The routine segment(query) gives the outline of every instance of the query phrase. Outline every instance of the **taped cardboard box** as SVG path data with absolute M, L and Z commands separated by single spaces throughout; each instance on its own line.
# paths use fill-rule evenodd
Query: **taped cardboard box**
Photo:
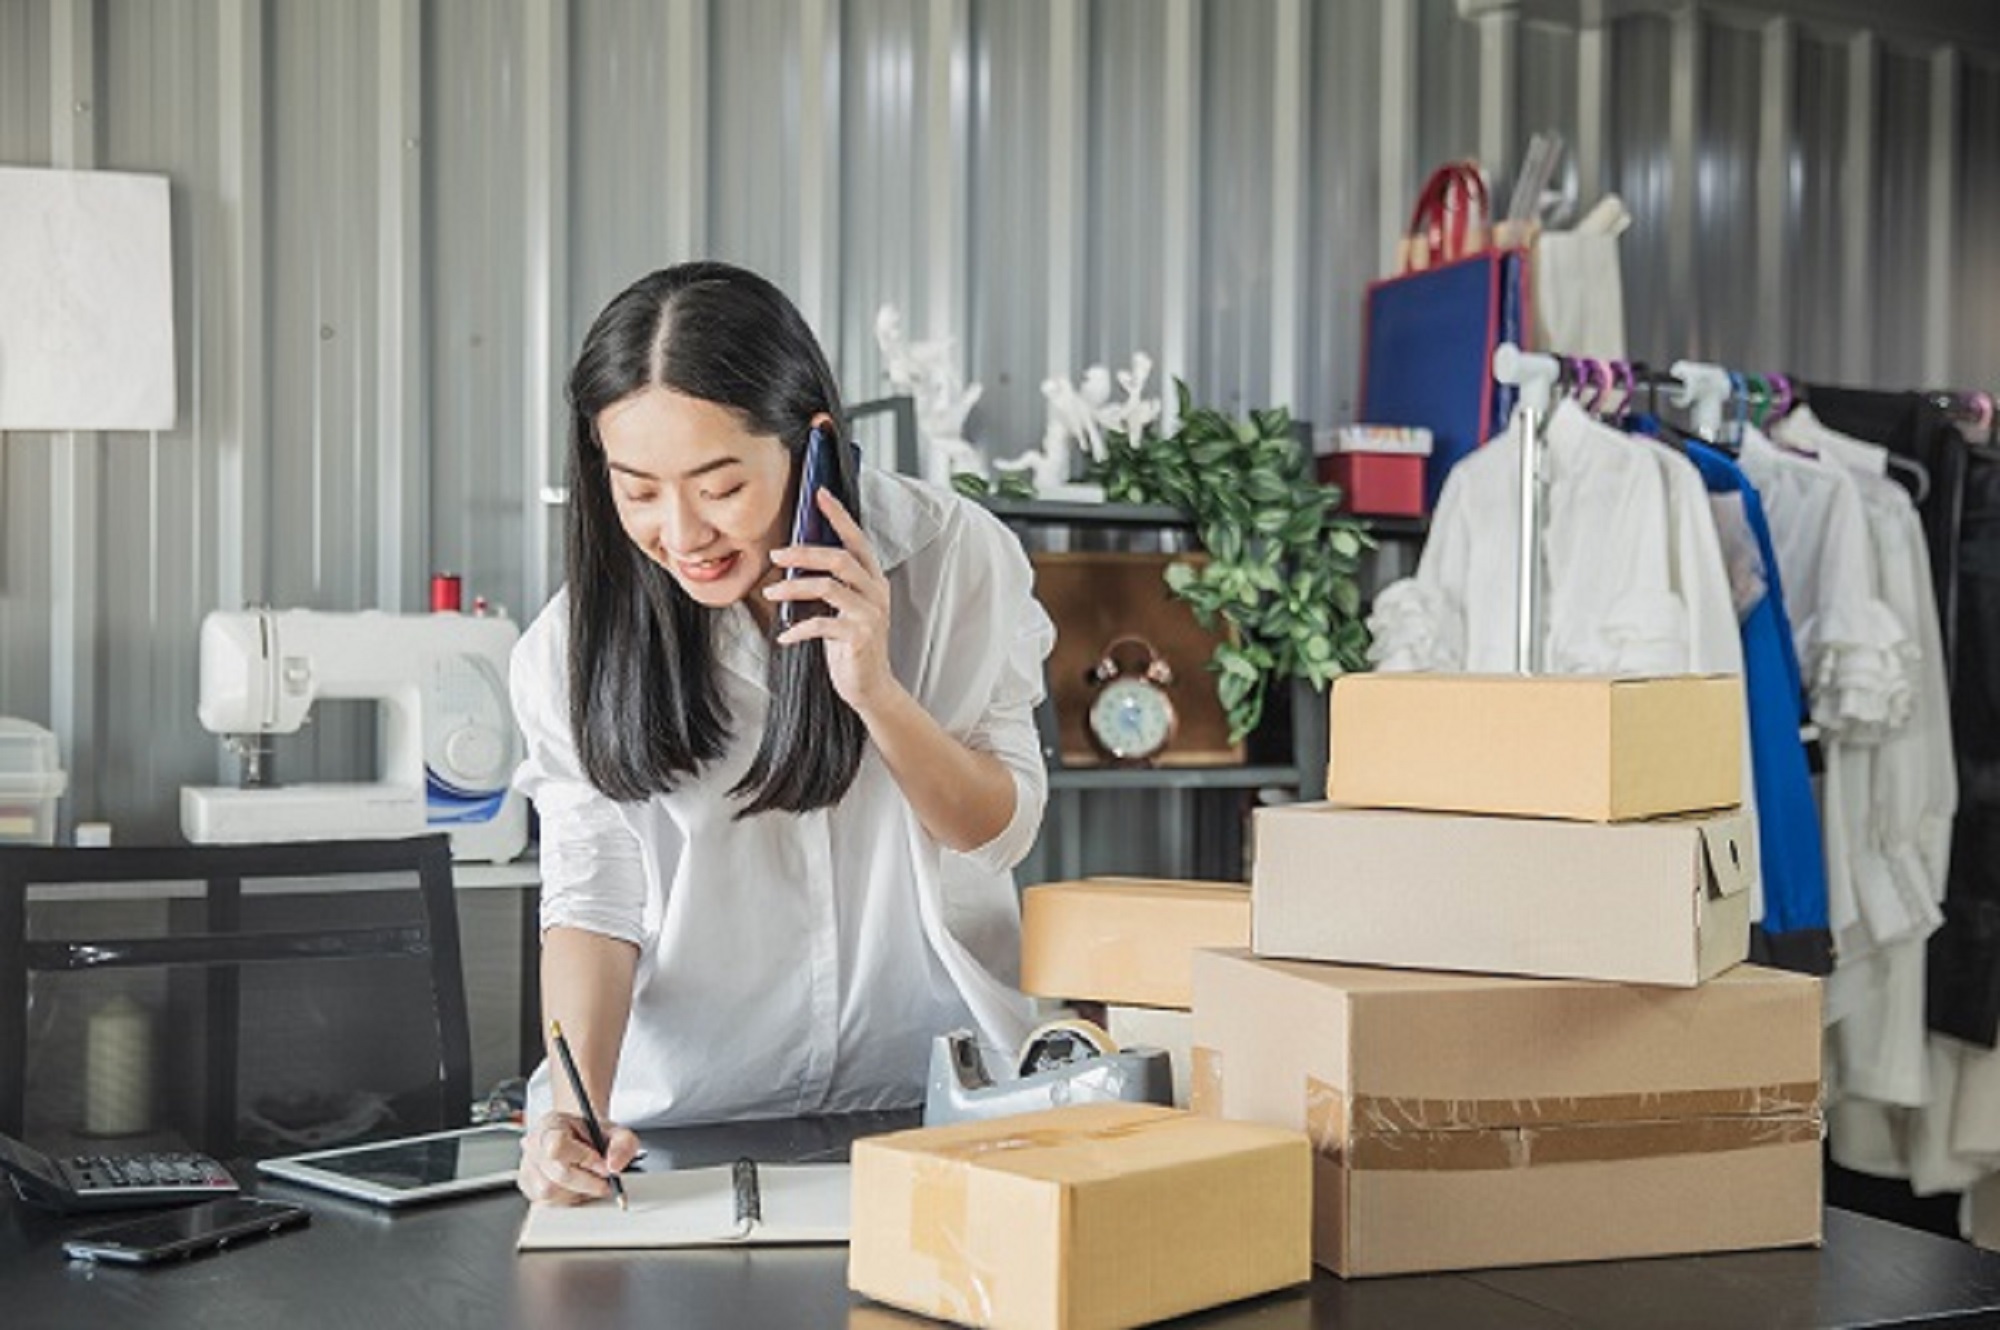
M 1743 696 L 1738 676 L 1607 677 L 1350 674 L 1337 679 L 1332 688 L 1328 798 L 1355 806 L 1561 818 L 1603 823 L 1735 807 L 1741 803 Z
M 1821 1236 L 1820 988 L 1812 978 L 1742 964 L 1697 989 L 1670 989 L 1561 980 L 1510 979 L 1259 959 L 1241 951 L 1197 954 L 1193 1102 L 1196 1112 L 1308 1131 L 1315 1145 L 1314 1259 L 1342 1276 L 1379 1275 L 1818 1244 Z
M 1299 1132 L 1209 1119 L 1155 1106 L 1103 1103 L 866 1138 L 853 1147 L 853 1212 L 849 1276 L 852 1289 L 880 1302 L 972 1326 L 1011 1330 L 1114 1330 L 1189 1313 L 1293 1285 L 1310 1277 L 1311 1151 Z
M 1031 887 L 1023 893 L 1022 987 L 1028 994 L 1056 999 L 1186 1010 L 1190 1005 L 1190 954 L 1199 947 L 1248 947 L 1251 927 L 1250 890 L 1248 884 L 1103 877 Z
M 1420 968 L 1692 986 L 1743 960 L 1748 954 L 1751 892 L 1757 868 L 1747 817 L 1739 811 L 1669 820 L 1615 824 L 1359 809 L 1314 804 L 1264 808 L 1256 812 L 1257 859 L 1253 881 L 1254 949 L 1260 956 Z

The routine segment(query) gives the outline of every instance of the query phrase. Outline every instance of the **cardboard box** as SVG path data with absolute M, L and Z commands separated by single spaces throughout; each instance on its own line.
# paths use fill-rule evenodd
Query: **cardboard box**
M 1192 1014 L 1188 1011 L 1110 1005 L 1105 1010 L 1104 1027 L 1121 1048 L 1144 1047 L 1160 1048 L 1170 1054 L 1175 1107 L 1185 1109 L 1190 1105 L 1192 1057 Z
M 968 1325 L 1013 1330 L 1111 1330 L 1177 1316 L 1296 1284 L 1310 1277 L 1311 1148 L 1299 1132 L 1213 1120 L 1155 1106 L 1105 1103 L 865 1138 L 853 1147 L 853 1217 L 849 1275 L 851 1288 L 881 1302 Z
M 1360 806 L 1548 817 L 1592 821 L 1621 821 L 1733 807 L 1740 805 L 1744 701 L 1738 676 L 1607 677 L 1350 674 L 1335 680 L 1332 690 L 1328 797 L 1335 802 Z
M 1420 968 L 1690 986 L 1708 979 L 1748 956 L 1751 892 L 1757 869 L 1747 817 L 1741 811 L 1660 821 L 1611 824 L 1361 809 L 1314 804 L 1261 808 L 1256 813 L 1257 858 L 1253 881 L 1254 949 L 1260 956 Z
M 1199 947 L 1248 947 L 1251 927 L 1250 891 L 1247 884 L 1104 877 L 1032 887 L 1023 892 L 1022 987 L 1027 993 L 1041 997 L 1186 1010 L 1191 1004 L 1189 970 L 1191 953 Z
M 1817 1244 L 1821 1235 L 1820 982 L 1744 964 L 1695 989 L 1666 989 L 1572 981 L 1495 978 L 1257 959 L 1244 952 L 1202 952 L 1195 957 L 1195 1110 L 1307 1131 L 1315 1144 L 1314 1259 L 1345 1277 Z

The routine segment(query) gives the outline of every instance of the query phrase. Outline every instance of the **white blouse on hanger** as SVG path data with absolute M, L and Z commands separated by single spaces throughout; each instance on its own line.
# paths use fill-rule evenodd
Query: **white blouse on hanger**
M 1544 669 L 1550 673 L 1671 673 L 1688 671 L 1689 623 L 1670 568 L 1666 483 L 1653 456 L 1565 400 L 1551 413 L 1543 459 L 1548 486 L 1541 543 Z M 1382 671 L 1503 672 L 1513 669 L 1518 600 L 1516 552 L 1519 526 L 1519 444 L 1511 429 L 1460 461 L 1447 477 L 1416 574 L 1381 591 L 1370 617 L 1370 661 Z

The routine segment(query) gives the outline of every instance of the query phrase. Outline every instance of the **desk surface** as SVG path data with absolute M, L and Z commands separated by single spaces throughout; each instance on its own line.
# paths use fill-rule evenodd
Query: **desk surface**
M 12 1330 L 65 1327 L 232 1330 L 340 1326 L 381 1330 L 560 1325 L 578 1330 L 762 1330 L 786 1327 L 905 1330 L 934 1324 L 857 1301 L 845 1286 L 846 1248 L 517 1255 L 513 1245 L 525 1202 L 507 1191 L 396 1213 L 269 1181 L 262 1193 L 306 1201 L 315 1213 L 309 1228 L 158 1270 L 99 1268 L 62 1259 L 60 1238 L 101 1219 L 54 1218 L 0 1196 L 0 1318 Z M 1827 1214 L 1826 1248 L 1346 1282 L 1320 1271 L 1309 1286 L 1177 1322 L 1204 1330 L 1360 1330 L 1377 1327 L 1496 1330 L 1701 1327 L 1705 1330 L 2000 1325 L 2000 1255 L 1834 1209 Z M 654 1167 L 693 1167 L 748 1154 L 768 1160 L 841 1157 L 854 1134 L 906 1125 L 907 1116 L 881 1116 L 655 1132 L 645 1137 Z

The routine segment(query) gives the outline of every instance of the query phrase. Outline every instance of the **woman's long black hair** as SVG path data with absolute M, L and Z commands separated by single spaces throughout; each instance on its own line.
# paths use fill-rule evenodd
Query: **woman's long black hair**
M 833 417 L 839 438 L 847 437 L 839 394 L 825 356 L 799 311 L 775 286 L 751 272 L 716 262 L 696 262 L 652 272 L 615 298 L 595 320 L 570 376 L 569 504 L 565 548 L 569 599 L 570 716 L 580 760 L 591 783 L 614 800 L 633 801 L 669 791 L 725 752 L 731 724 L 716 671 L 713 612 L 699 605 L 625 534 L 614 506 L 606 457 L 594 424 L 601 411 L 647 388 L 662 387 L 735 410 L 753 433 L 778 436 L 792 454 L 795 491 L 811 421 L 822 412 Z M 802 812 L 835 804 L 851 786 L 862 755 L 866 727 L 831 685 L 821 640 L 771 649 L 769 718 L 752 766 L 731 793 L 747 800 L 737 817 L 770 810 Z M 859 522 L 858 479 L 849 449 L 838 443 L 830 488 Z

